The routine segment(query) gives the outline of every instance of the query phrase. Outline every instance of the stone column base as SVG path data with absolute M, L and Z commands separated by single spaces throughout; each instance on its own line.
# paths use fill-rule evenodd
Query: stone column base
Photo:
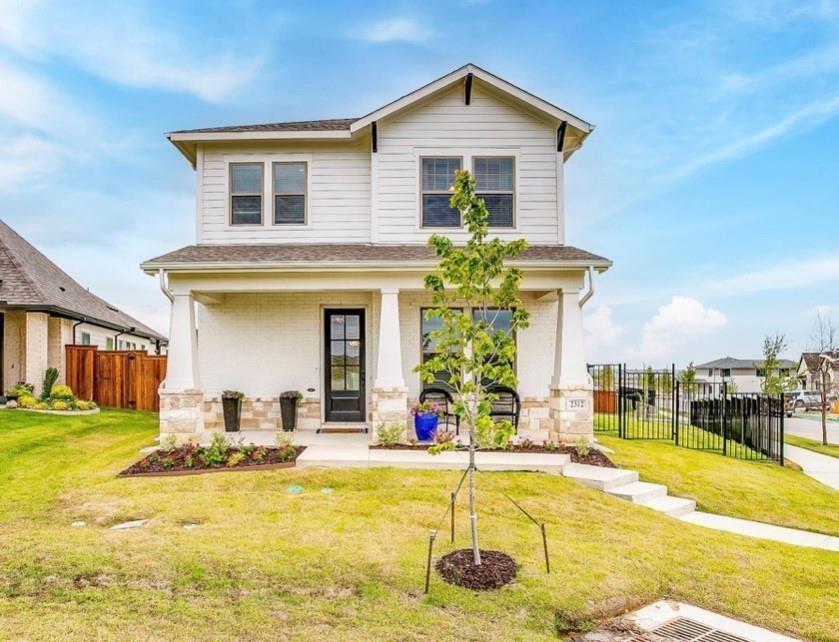
M 407 387 L 390 387 L 386 388 L 374 387 L 371 391 L 371 439 L 375 441 L 378 428 L 382 423 L 398 423 L 405 427 L 405 439 L 407 439 L 408 409 L 407 398 Z
M 549 404 L 551 417 L 554 423 L 553 429 L 557 440 L 566 443 L 576 443 L 583 437 L 590 442 L 594 439 L 593 420 L 593 391 L 591 385 L 580 385 L 560 388 L 551 388 Z
M 176 445 L 182 445 L 188 442 L 199 442 L 204 429 L 204 395 L 202 390 L 169 390 L 159 389 L 160 403 L 159 423 L 160 427 L 160 444 L 174 437 Z

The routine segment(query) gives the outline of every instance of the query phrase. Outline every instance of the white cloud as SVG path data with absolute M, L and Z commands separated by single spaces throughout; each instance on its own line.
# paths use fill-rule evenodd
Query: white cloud
M 632 352 L 634 357 L 646 362 L 657 361 L 666 358 L 672 358 L 675 352 L 681 347 L 720 330 L 727 324 L 727 317 L 718 310 L 706 307 L 699 301 L 691 297 L 673 296 L 670 303 L 660 306 L 654 316 L 643 325 L 640 344 Z
M 594 362 L 611 361 L 615 359 L 615 354 L 619 341 L 625 332 L 624 328 L 613 321 L 612 316 L 612 309 L 607 305 L 600 304 L 591 314 L 586 315 L 584 322 L 586 353 L 589 359 Z
M 416 44 L 425 43 L 433 37 L 433 31 L 416 20 L 407 18 L 392 18 L 372 22 L 365 25 L 358 31 L 357 36 L 361 39 L 373 43 L 404 42 Z
M 703 288 L 708 293 L 719 296 L 737 296 L 775 290 L 785 290 L 803 287 L 809 287 L 839 281 L 839 256 L 826 256 L 803 260 L 796 260 L 773 264 L 772 266 L 738 274 L 730 277 L 706 283 Z
M 0 193 L 8 192 L 25 182 L 31 187 L 32 183 L 57 168 L 66 153 L 62 147 L 37 136 L 23 135 L 13 138 L 4 140 L 0 137 Z
M 189 92 L 207 101 L 223 101 L 234 96 L 255 77 L 263 62 L 262 57 L 253 51 L 239 55 L 217 53 L 221 49 L 214 41 L 194 39 L 190 46 L 161 20 L 154 21 L 134 3 L 114 2 L 91 5 L 74 5 L 71 11 L 61 3 L 44 0 L 28 2 L 0 0 L 0 44 L 20 56 L 33 60 L 64 58 L 85 71 L 122 85 Z

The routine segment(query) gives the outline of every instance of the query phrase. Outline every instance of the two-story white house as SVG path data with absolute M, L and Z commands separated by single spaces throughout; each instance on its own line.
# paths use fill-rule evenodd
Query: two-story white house
M 430 328 L 422 313 L 431 303 L 422 279 L 437 263 L 426 239 L 435 232 L 459 241 L 467 238 L 458 212 L 448 206 L 454 170 L 471 170 L 490 211 L 491 231 L 506 239 L 524 237 L 531 245 L 517 263 L 524 270 L 523 300 L 533 316 L 530 327 L 516 335 L 518 391 L 524 403 L 520 428 L 550 431 L 569 441 L 592 433 L 592 388 L 583 351 L 582 307 L 592 291 L 591 276 L 610 267 L 610 260 L 565 244 L 564 167 L 594 126 L 470 63 L 362 117 L 333 120 L 224 127 L 172 132 L 167 136 L 196 170 L 196 243 L 142 263 L 144 272 L 157 276 L 172 304 L 168 375 L 161 391 L 160 432 L 182 441 L 222 427 L 220 396 L 225 388 L 244 392 L 243 429 L 277 430 L 280 392 L 291 389 L 302 391 L 300 428 L 375 427 L 379 421 L 407 421 L 409 404 L 417 399 L 422 385 L 414 369 L 434 348 L 426 339 Z

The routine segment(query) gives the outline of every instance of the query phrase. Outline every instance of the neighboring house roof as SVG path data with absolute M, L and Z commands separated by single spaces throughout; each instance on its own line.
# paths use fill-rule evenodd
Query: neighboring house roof
M 166 342 L 165 337 L 92 293 L 79 284 L 0 219 L 0 308 L 18 308 L 47 311 L 119 330 L 128 331 L 132 334 Z
M 249 245 L 190 245 L 144 262 L 140 267 L 149 272 L 159 269 L 188 269 L 220 267 L 227 268 L 235 266 L 265 268 L 263 267 L 304 266 L 338 264 L 359 268 L 411 263 L 417 267 L 436 264 L 436 258 L 432 249 L 426 245 L 322 244 L 253 244 Z M 536 246 L 528 247 L 514 264 L 543 264 L 547 267 L 578 266 L 593 266 L 600 269 L 607 269 L 612 264 L 608 259 L 571 246 Z
M 820 358 L 821 354 L 826 354 L 835 360 L 839 360 L 839 350 L 836 351 L 823 353 L 817 352 L 802 352 L 799 362 L 799 373 L 801 370 L 801 362 L 803 361 L 807 371 L 812 372 L 818 372 L 820 365 Z M 831 368 L 836 371 L 839 371 L 839 363 L 834 363 Z
M 593 125 L 551 103 L 540 98 L 473 64 L 469 63 L 359 118 L 348 118 L 308 121 L 278 122 L 262 124 L 226 126 L 174 131 L 166 136 L 195 167 L 196 160 L 196 145 L 201 142 L 230 140 L 331 139 L 350 139 L 360 131 L 369 127 L 376 121 L 415 104 L 458 82 L 465 81 L 468 85 L 473 77 L 555 122 L 566 124 L 563 151 L 566 159 L 582 146 L 583 140 L 595 129 Z
M 738 359 L 727 356 L 722 358 L 700 364 L 695 365 L 695 369 L 705 369 L 718 368 L 723 369 L 752 368 L 763 367 L 764 359 Z M 786 359 L 781 359 L 779 362 L 779 368 L 792 368 L 796 366 L 796 362 Z

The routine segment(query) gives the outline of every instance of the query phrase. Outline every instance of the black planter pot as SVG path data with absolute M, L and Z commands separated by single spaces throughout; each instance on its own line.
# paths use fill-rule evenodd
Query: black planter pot
M 242 399 L 238 397 L 223 397 L 222 400 L 224 423 L 226 432 L 238 432 L 240 429 L 241 411 L 242 405 Z
M 298 399 L 294 398 L 281 398 L 280 399 L 282 426 L 283 431 L 292 431 L 296 428 L 298 404 Z

